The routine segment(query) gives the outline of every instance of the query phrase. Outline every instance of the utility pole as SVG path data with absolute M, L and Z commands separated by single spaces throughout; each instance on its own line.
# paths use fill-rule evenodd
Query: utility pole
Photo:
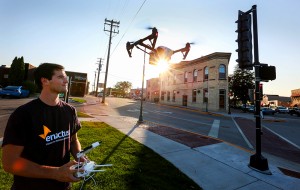
M 112 33 L 117 34 L 119 33 L 118 29 L 120 22 L 115 21 L 113 20 L 109 20 L 105 19 L 104 27 L 104 31 L 106 31 L 110 33 L 109 39 L 109 43 L 107 59 L 106 69 L 105 76 L 104 87 L 103 94 L 102 103 L 105 103 L 106 89 L 107 81 L 108 69 L 109 65 L 110 49 L 111 45 Z M 105 29 L 105 25 L 111 26 L 110 27 L 110 29 L 108 30 Z M 115 29 L 116 27 L 116 31 Z
M 102 63 L 102 60 L 104 59 L 100 58 L 98 66 L 98 73 L 97 80 L 96 89 L 96 93 L 95 95 L 97 98 L 98 94 L 98 87 L 100 74 L 102 66 L 101 61 Z
M 95 71 L 94 81 L 93 90 L 95 93 L 96 91 L 96 79 L 97 71 Z

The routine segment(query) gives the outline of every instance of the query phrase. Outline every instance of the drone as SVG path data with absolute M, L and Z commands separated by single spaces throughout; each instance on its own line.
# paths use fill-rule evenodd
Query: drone
M 150 35 L 135 42 L 128 42 L 126 43 L 126 47 L 129 57 L 132 57 L 132 49 L 135 47 L 150 55 L 149 60 L 149 64 L 156 65 L 157 65 L 158 60 L 163 60 L 161 59 L 168 61 L 170 60 L 172 55 L 180 51 L 183 55 L 183 59 L 185 60 L 190 50 L 190 47 L 192 43 L 186 43 L 186 47 L 177 50 L 173 50 L 169 48 L 164 46 L 160 46 L 156 48 L 155 47 L 158 35 L 158 30 L 154 27 L 153 29 L 152 27 L 152 32 Z M 150 43 L 150 45 L 143 43 L 148 40 Z M 144 47 L 144 49 L 141 48 Z
M 77 164 L 76 164 L 70 167 L 73 169 L 76 169 L 77 171 L 74 175 L 75 177 L 84 179 L 80 189 L 83 187 L 84 183 L 90 179 L 94 180 L 93 181 L 96 186 L 96 182 L 93 177 L 94 173 L 92 176 L 91 173 L 98 172 L 102 172 L 106 171 L 104 169 L 96 170 L 96 168 L 103 167 L 108 167 L 113 165 L 111 164 L 105 164 L 99 165 L 92 161 L 85 159 L 84 159 L 85 161 L 84 162 L 80 162 L 80 158 L 84 158 L 86 154 L 95 148 L 100 145 L 101 141 L 97 142 L 96 142 L 89 146 L 83 149 L 82 151 L 78 152 L 76 156 L 78 160 L 77 159 Z

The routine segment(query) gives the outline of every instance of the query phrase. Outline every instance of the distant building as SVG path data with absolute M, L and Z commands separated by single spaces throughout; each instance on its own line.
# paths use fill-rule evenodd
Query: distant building
M 84 97 L 85 93 L 86 95 L 88 91 L 87 73 L 82 73 L 76 72 L 66 71 L 66 73 L 69 78 L 70 81 L 71 79 L 70 92 L 70 96 Z
M 8 85 L 9 85 L 8 76 L 9 76 L 9 72 L 10 68 L 8 67 L 5 66 L 7 65 L 2 65 L 0 68 L 0 85 L 4 87 Z
M 300 89 L 293 89 L 295 90 L 291 90 L 291 106 L 296 106 L 300 107 Z
M 153 102 L 157 102 L 159 101 L 160 87 L 160 82 L 159 78 L 154 78 L 147 80 L 146 89 L 146 100 Z
M 161 73 L 158 79 L 152 79 L 147 81 L 147 96 L 148 100 L 153 101 L 157 96 L 156 92 L 159 90 L 159 102 L 165 104 L 187 106 L 197 108 L 204 110 L 219 111 L 227 111 L 229 106 L 228 101 L 228 67 L 231 53 L 216 52 L 190 61 L 183 61 L 177 64 L 172 64 L 168 70 L 163 73 Z M 158 82 L 159 86 L 155 86 Z
M 264 95 L 263 104 L 264 105 L 266 105 L 272 107 L 282 106 L 286 107 L 290 107 L 291 105 L 291 99 L 290 97 L 286 97 L 277 95 Z
M 70 96 L 74 96 L 83 97 L 86 93 L 87 95 L 88 90 L 87 73 L 80 73 L 76 72 L 66 71 L 66 73 L 71 79 Z M 0 85 L 4 87 L 9 85 L 9 81 L 8 80 L 10 67 L 6 67 L 6 65 L 2 65 L 0 68 Z M 36 68 L 36 67 L 28 63 L 25 63 L 25 70 L 24 81 L 30 81 L 34 82 L 34 72 Z
M 141 88 L 137 88 L 135 89 L 131 89 L 129 93 L 129 98 L 136 98 L 141 97 L 142 93 L 142 89 Z M 146 95 L 146 91 L 144 88 L 143 96 L 145 99 Z

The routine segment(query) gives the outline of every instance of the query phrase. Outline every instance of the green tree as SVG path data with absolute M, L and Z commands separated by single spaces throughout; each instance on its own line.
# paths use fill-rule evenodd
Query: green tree
M 246 104 L 249 99 L 250 101 L 250 98 L 248 94 L 248 89 L 254 89 L 255 85 L 255 79 L 254 72 L 253 72 L 249 70 L 243 70 L 236 66 L 233 74 L 229 76 L 231 78 L 229 84 L 229 89 L 231 93 L 231 96 L 233 96 L 233 102 L 236 106 L 237 101 L 240 101 L 244 104 Z
M 115 86 L 115 90 L 117 95 L 120 96 L 125 97 L 126 95 L 130 90 L 132 86 L 132 83 L 127 81 L 123 81 L 121 82 L 117 82 Z
M 11 67 L 9 71 L 9 79 L 8 77 L 9 83 L 10 85 L 19 86 L 21 86 L 23 84 L 25 72 L 25 67 L 24 60 L 23 56 L 20 58 L 15 57 L 11 65 Z

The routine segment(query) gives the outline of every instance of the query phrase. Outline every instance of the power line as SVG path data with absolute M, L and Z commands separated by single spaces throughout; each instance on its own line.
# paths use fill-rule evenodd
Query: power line
M 125 35 L 128 31 L 132 24 L 135 19 L 140 11 L 147 0 L 144 0 L 144 1 L 134 16 L 129 25 L 122 36 L 117 44 L 114 49 L 112 53 L 113 54 L 120 43 Z

